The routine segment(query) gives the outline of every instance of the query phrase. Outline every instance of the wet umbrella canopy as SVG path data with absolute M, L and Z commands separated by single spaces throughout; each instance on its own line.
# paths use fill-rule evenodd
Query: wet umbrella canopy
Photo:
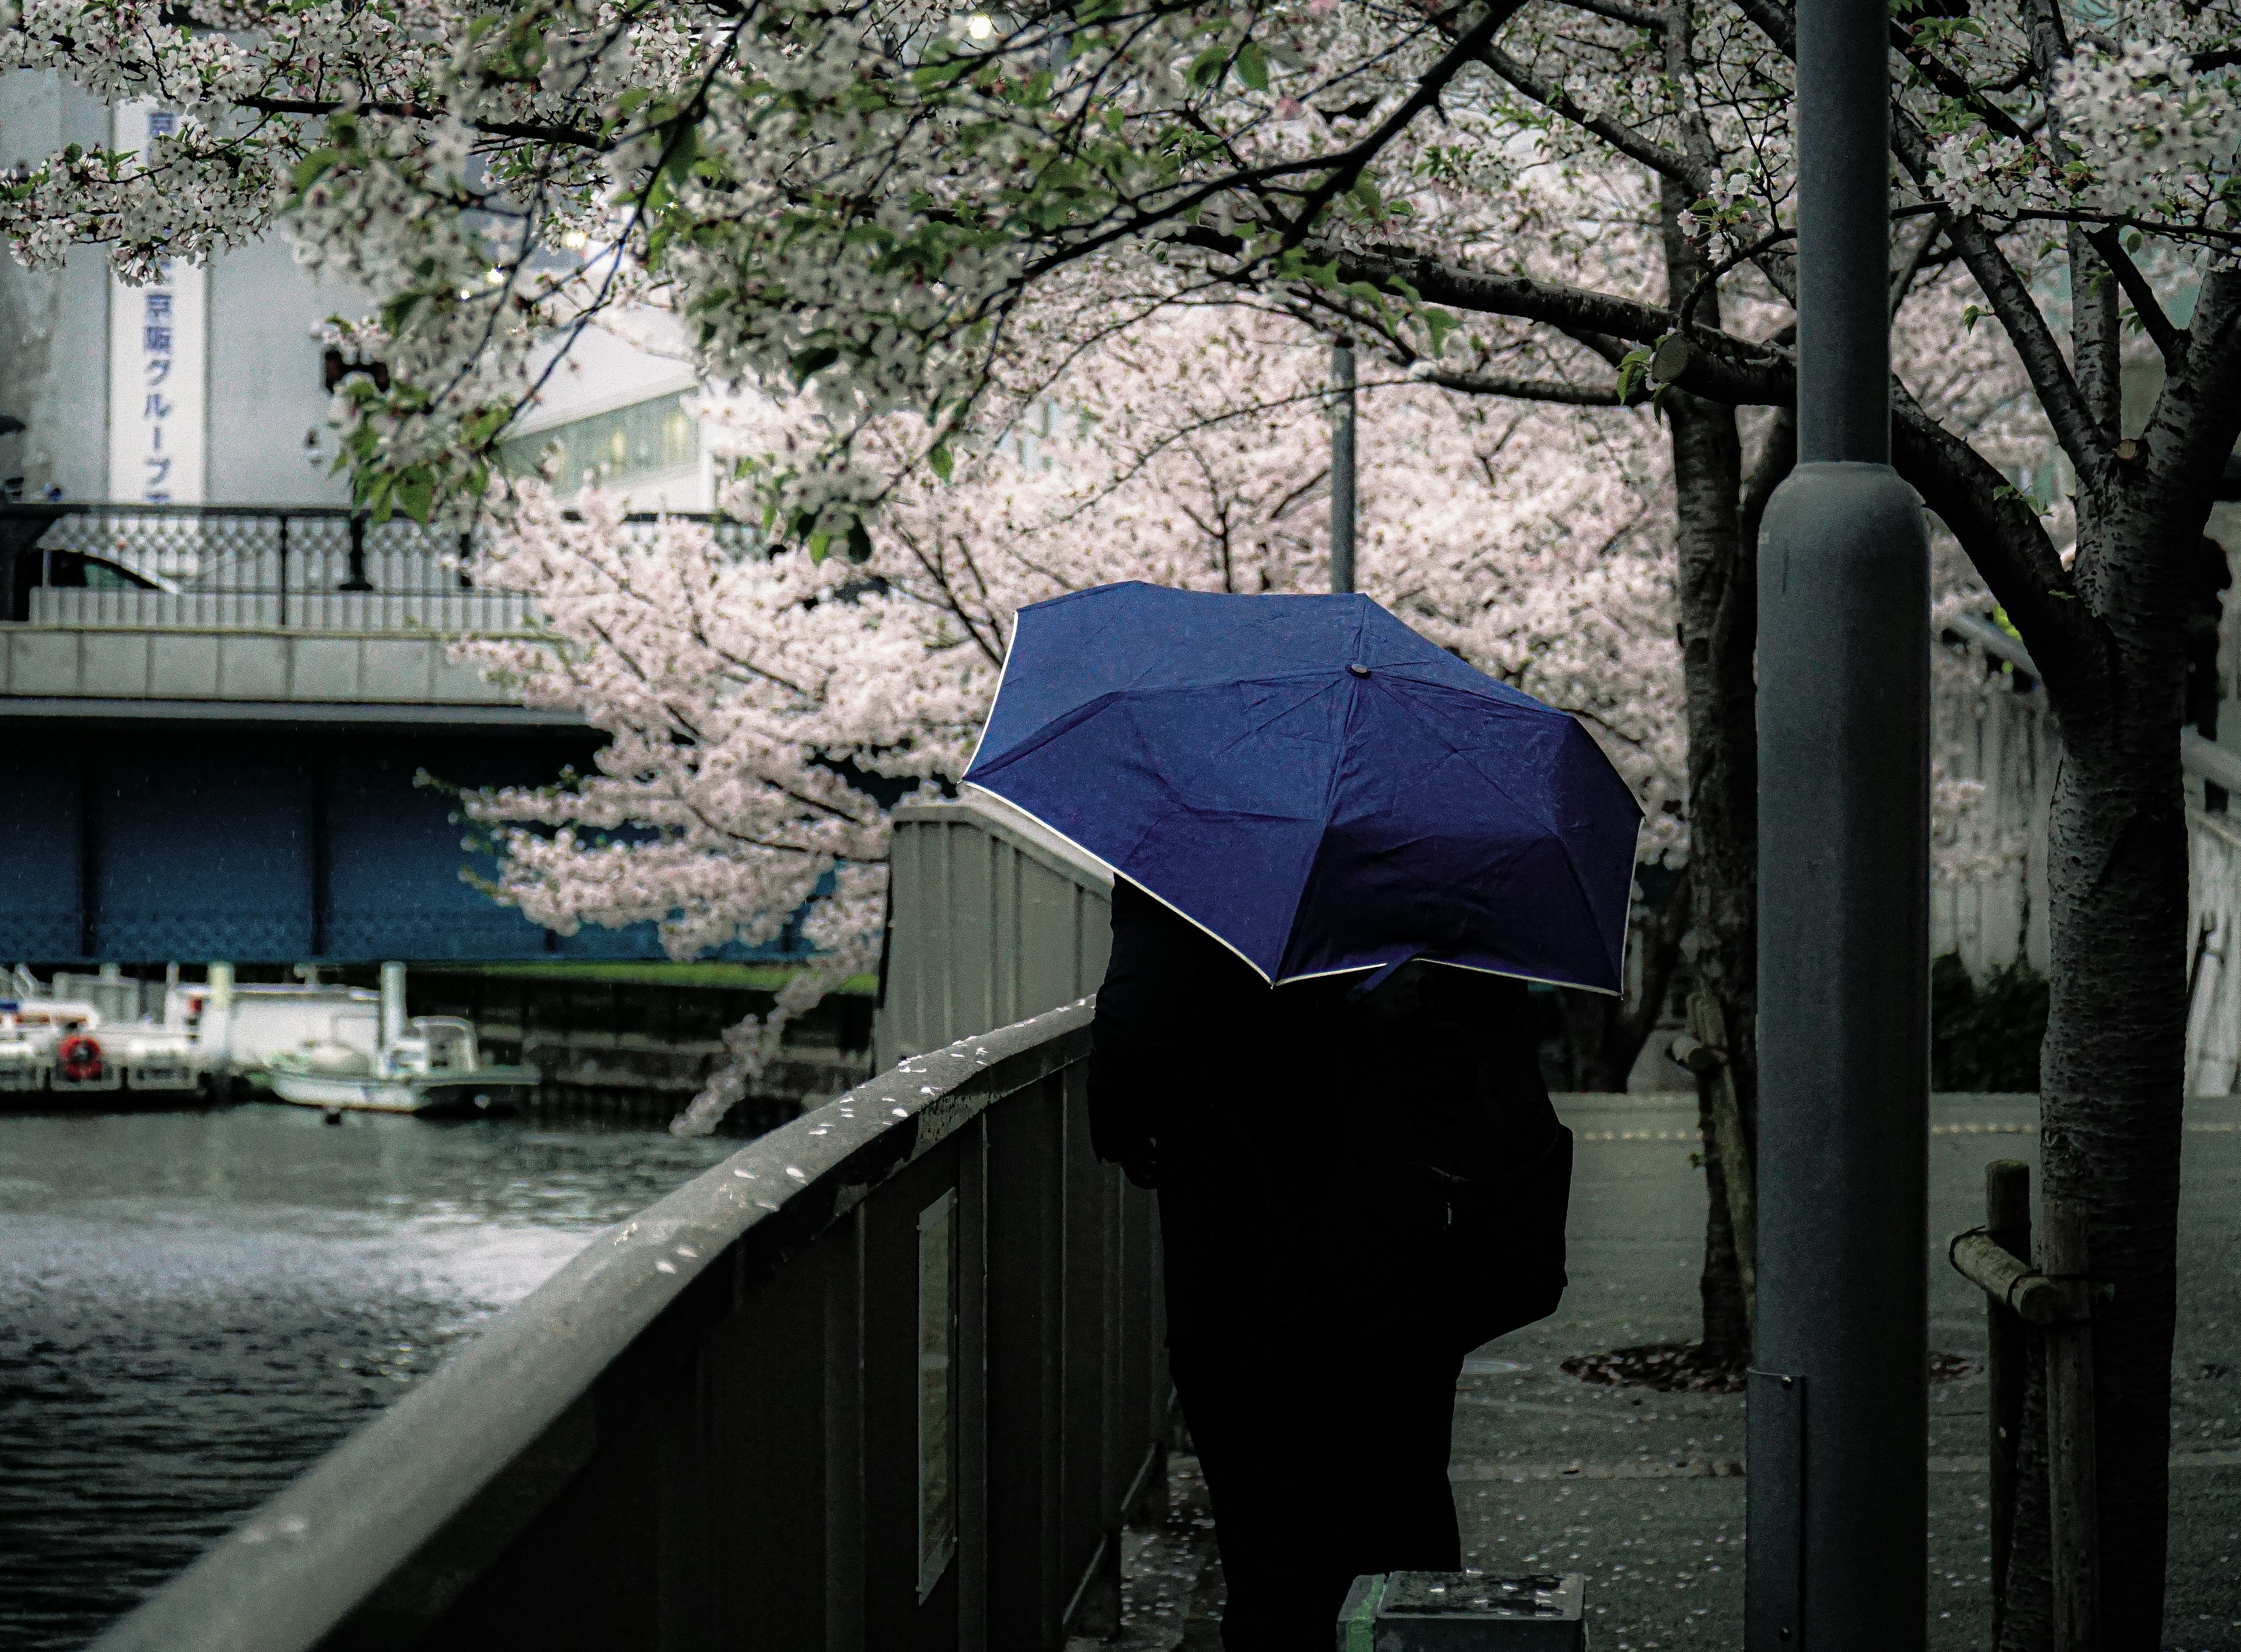
M 965 780 L 1005 799 L 1094 855 L 1227 944 L 1271 981 L 1395 965 L 1416 958 L 1614 993 L 1619 990 L 1640 808 L 1607 759 L 1575 719 L 1472 669 L 1360 595 L 1251 597 L 1181 592 L 1130 581 L 1079 592 L 1021 610 L 996 703 Z

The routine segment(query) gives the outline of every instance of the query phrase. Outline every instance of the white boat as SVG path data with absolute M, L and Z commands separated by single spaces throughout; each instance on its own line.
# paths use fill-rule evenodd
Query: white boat
M 541 1073 L 533 1067 L 484 1063 L 472 1022 L 452 1017 L 405 1017 L 404 965 L 384 965 L 378 1040 L 370 1051 L 351 1037 L 356 1017 L 338 1016 L 324 1037 L 307 1040 L 295 1049 L 273 1050 L 263 1059 L 263 1075 L 276 1100 L 311 1107 L 422 1114 L 441 1112 L 476 1113 L 508 1108 L 540 1082 Z
M 236 985 L 230 965 L 212 964 L 206 984 L 173 990 L 182 1000 L 179 1019 L 193 1033 L 199 1067 L 223 1089 L 237 1080 L 262 1087 L 271 1056 L 324 1040 L 338 1041 L 371 1058 L 378 1048 L 382 1000 L 377 992 L 311 980 L 289 984 Z

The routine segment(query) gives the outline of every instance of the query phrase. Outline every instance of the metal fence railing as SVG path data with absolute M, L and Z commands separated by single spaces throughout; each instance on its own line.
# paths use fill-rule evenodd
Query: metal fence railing
M 402 517 L 375 524 L 366 513 L 338 507 L 155 506 L 94 504 L 0 505 L 0 623 L 211 629 L 436 630 L 447 632 L 518 631 L 534 621 L 529 596 L 478 583 L 478 547 L 472 534 L 431 529 Z M 716 530 L 750 548 L 745 526 L 719 519 Z M 632 532 L 646 532 L 655 517 L 632 518 Z
M 99 1652 L 278 1652 L 374 1645 L 707 1649 L 742 1644 L 856 1652 L 1060 1650 L 1070 1633 L 1117 1629 L 1121 1529 L 1129 1514 L 1165 1497 L 1168 1407 L 1154 1199 L 1091 1156 L 1085 1113 L 1090 1008 L 1078 1003 L 913 1059 L 773 1133 L 606 1234 L 104 1635 Z

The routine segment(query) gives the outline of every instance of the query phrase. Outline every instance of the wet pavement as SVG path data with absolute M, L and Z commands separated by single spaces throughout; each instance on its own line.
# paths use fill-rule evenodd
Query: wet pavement
M 1745 1490 L 1743 1397 L 1593 1388 L 1557 1368 L 1567 1354 L 1695 1335 L 1704 1213 L 1702 1172 L 1693 1167 L 1694 1103 L 1669 1098 L 1569 1098 L 1560 1105 L 1579 1140 L 1569 1249 L 1574 1283 L 1557 1317 L 1480 1349 L 1459 1383 L 1451 1473 L 1468 1566 L 1582 1572 L 1596 1652 L 1741 1648 Z M 2180 1316 L 2175 1363 L 2173 1526 L 2164 1643 L 2171 1652 L 2241 1652 L 2241 1101 L 2191 1107 L 2184 1153 Z M 1929 1649 L 1937 1652 L 1983 1649 L 1990 1629 L 1984 1462 L 1985 1391 L 1981 1374 L 1930 1389 Z M 1996 1157 L 2037 1162 L 2030 1098 L 1949 1097 L 1934 1102 L 1930 1157 L 1930 1339 L 1932 1348 L 1982 1359 L 1983 1299 L 1943 1259 L 1943 1237 L 1982 1221 L 1983 1167 Z M 1194 1460 L 1178 1458 L 1167 1523 L 1133 1535 L 1127 1623 L 1115 1645 L 1134 1652 L 1214 1652 L 1219 1645 L 1220 1562 Z

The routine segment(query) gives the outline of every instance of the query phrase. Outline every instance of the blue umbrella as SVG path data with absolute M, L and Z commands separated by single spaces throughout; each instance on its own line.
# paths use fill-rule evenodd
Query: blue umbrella
M 1272 983 L 1426 960 L 1618 993 L 1641 810 L 1611 764 L 1576 720 L 1466 665 L 1361 595 L 1254 597 L 1190 592 L 1127 581 L 1022 608 L 991 716 L 964 779 L 1006 799 L 1117 871 L 1230 947 Z

